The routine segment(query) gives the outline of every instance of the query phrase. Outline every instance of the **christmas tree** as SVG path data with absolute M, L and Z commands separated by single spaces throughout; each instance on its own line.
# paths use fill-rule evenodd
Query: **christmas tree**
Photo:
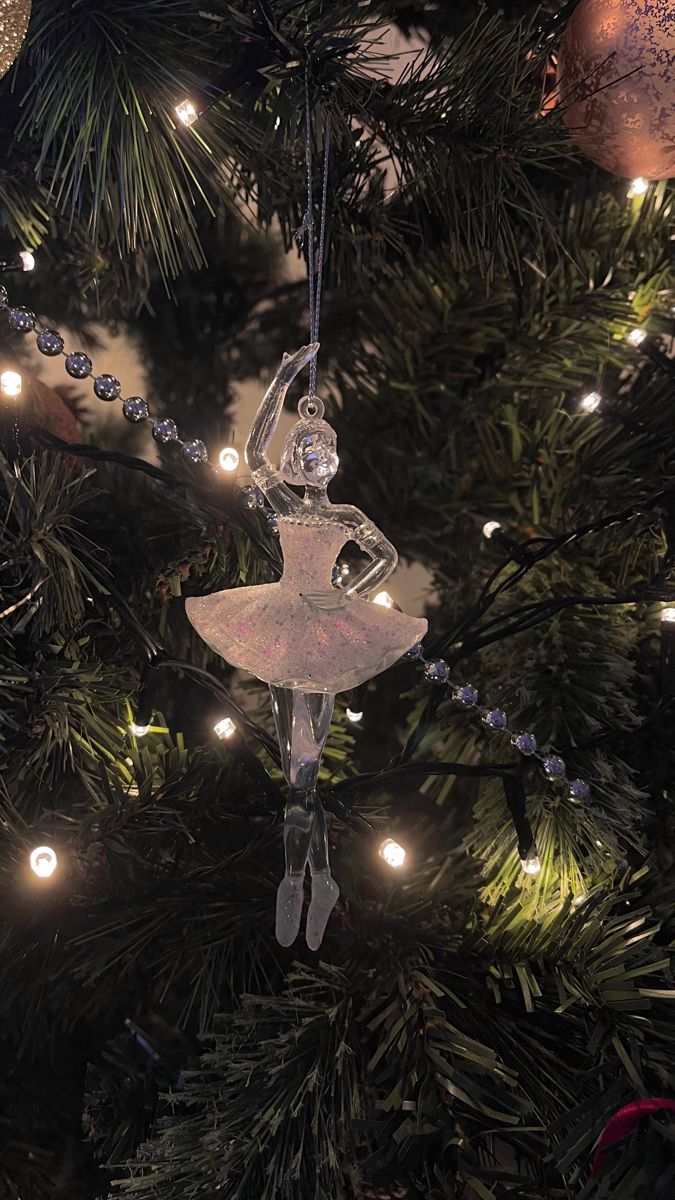
M 675 487 L 672 408 L 674 281 L 670 185 L 607 173 L 581 151 L 555 78 L 556 55 L 582 5 L 378 0 L 211 0 L 34 0 L 23 45 L 27 2 L 3 5 L 2 165 L 0 637 L 1 748 L 0 1200 L 90 1200 L 103 1196 L 245 1200 L 475 1200 L 669 1196 L 673 1189 L 674 1030 L 673 701 L 675 694 Z M 338 697 L 320 769 L 316 811 L 327 812 L 331 871 L 341 890 L 319 951 L 274 940 L 275 891 L 283 874 L 284 778 L 266 684 L 232 667 L 202 641 L 186 617 L 185 599 L 278 580 L 283 565 L 277 519 L 251 480 L 234 411 L 245 391 L 260 401 L 283 356 L 311 341 L 305 263 L 322 282 L 317 389 L 337 434 L 341 465 L 330 496 L 367 514 L 407 562 L 426 572 L 427 638 L 393 667 Z M 351 542 L 337 560 L 333 587 L 345 604 L 364 557 Z

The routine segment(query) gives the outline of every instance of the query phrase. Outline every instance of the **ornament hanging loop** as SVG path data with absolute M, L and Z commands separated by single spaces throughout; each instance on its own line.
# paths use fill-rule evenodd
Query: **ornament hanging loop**
M 325 412 L 325 407 L 323 401 L 317 396 L 308 394 L 301 399 L 298 404 L 298 412 L 301 418 L 314 418 L 323 419 Z
M 330 118 L 326 116 L 324 143 L 321 202 L 318 243 L 317 248 L 314 232 L 313 176 L 313 154 L 310 85 L 310 63 L 308 59 L 305 69 L 305 121 L 307 188 L 307 204 L 301 227 L 307 258 L 310 335 L 311 342 L 318 341 L 323 270 L 325 253 L 325 235 L 331 130 Z M 316 358 L 312 358 L 309 367 L 308 401 L 315 402 L 317 367 Z M 323 403 L 318 401 L 322 411 L 306 415 L 323 415 Z

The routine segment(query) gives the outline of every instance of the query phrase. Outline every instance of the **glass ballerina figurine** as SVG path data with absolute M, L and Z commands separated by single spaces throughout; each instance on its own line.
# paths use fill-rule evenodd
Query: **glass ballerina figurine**
M 311 870 L 311 895 L 305 936 L 310 949 L 317 949 L 340 891 L 330 872 L 325 814 L 316 793 L 320 761 L 331 723 L 336 692 L 354 688 L 393 664 L 426 634 L 427 622 L 367 601 L 367 596 L 387 579 L 397 564 L 397 552 L 378 529 L 356 506 L 331 504 L 326 490 L 338 467 L 335 432 L 324 419 L 322 401 L 305 397 L 298 406 L 300 417 L 285 439 L 279 469 L 270 461 L 267 450 L 276 429 L 289 384 L 316 354 L 319 343 L 313 343 L 285 357 L 256 414 L 246 445 L 246 457 L 253 479 L 276 511 L 284 565 L 281 580 L 270 584 L 230 589 L 185 601 L 189 620 L 208 645 L 229 663 L 250 672 L 269 685 L 284 774 L 289 790 L 284 822 L 285 874 L 277 891 L 276 936 L 281 945 L 290 946 L 298 934 L 302 913 L 306 866 Z M 332 573 L 340 549 L 353 540 L 371 559 L 344 590 L 333 586 Z M 291 487 L 305 488 L 301 497 Z

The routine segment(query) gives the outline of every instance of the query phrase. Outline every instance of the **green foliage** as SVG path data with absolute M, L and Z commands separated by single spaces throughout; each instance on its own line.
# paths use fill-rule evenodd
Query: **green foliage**
M 36 274 L 8 284 L 13 298 L 95 339 L 95 310 L 127 326 L 148 365 L 148 397 L 213 447 L 227 436 L 235 382 L 269 375 L 282 351 L 306 339 L 305 284 L 282 279 L 278 240 L 290 248 L 305 207 L 304 110 L 306 57 L 315 126 L 315 199 L 326 120 L 332 133 L 320 384 L 341 436 L 336 498 L 358 503 L 432 579 L 429 643 L 465 679 L 591 784 L 591 801 L 575 805 L 528 760 L 518 767 L 543 868 L 536 878 L 523 875 L 501 778 L 450 770 L 515 765 L 514 751 L 405 662 L 363 692 L 364 723 L 345 727 L 341 700 L 323 763 L 320 789 L 333 818 L 330 855 L 342 893 L 318 960 L 300 944 L 289 954 L 272 941 L 271 918 L 281 861 L 281 777 L 265 688 L 238 680 L 192 633 L 181 597 L 276 578 L 281 556 L 261 514 L 243 509 L 228 483 L 164 459 L 160 470 L 122 456 L 130 444 L 112 424 L 106 445 L 70 453 L 33 449 L 49 439 L 13 410 L 2 431 L 0 555 L 0 1028 L 7 1069 L 0 1098 L 0 1191 L 15 1200 L 90 1200 L 103 1194 L 238 1200 L 504 1199 L 642 1200 L 672 1175 L 671 1126 L 653 1121 L 617 1150 L 597 1186 L 588 1175 L 595 1139 L 624 1102 L 673 1091 L 672 965 L 675 854 L 672 633 L 660 625 L 658 605 L 675 595 L 671 362 L 638 353 L 624 335 L 639 322 L 669 355 L 673 293 L 670 186 L 657 184 L 642 201 L 577 157 L 557 115 L 539 116 L 549 17 L 563 24 L 570 6 L 497 5 L 301 0 L 196 7 L 181 0 L 34 0 L 28 43 L 2 89 L 0 214 L 8 250 L 42 241 Z M 394 80 L 380 43 L 387 21 L 429 33 L 429 47 Z M 352 827 L 362 818 L 406 843 L 407 864 L 395 877 Z M 148 738 L 129 733 L 148 656 L 159 653 Z M 606 517 L 604 531 L 571 538 L 532 565 L 521 549 Z M 59 873 L 43 884 L 27 870 L 29 848 L 46 841 L 58 850 Z M 190 130 L 178 125 L 173 108 L 187 94 L 206 110 Z M 225 710 L 236 715 L 237 736 L 216 743 L 212 729 Z M 590 388 L 606 397 L 593 415 L 578 406 Z M 501 538 L 482 538 L 485 520 L 501 522 Z

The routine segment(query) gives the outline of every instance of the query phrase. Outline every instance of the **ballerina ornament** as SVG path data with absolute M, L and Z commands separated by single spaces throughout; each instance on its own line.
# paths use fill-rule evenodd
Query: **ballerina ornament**
M 271 584 L 230 589 L 185 601 L 188 618 L 206 643 L 233 666 L 244 669 L 269 684 L 284 773 L 289 789 L 284 821 L 285 873 L 277 891 L 276 936 L 281 945 L 290 946 L 298 934 L 302 912 L 306 866 L 311 868 L 311 898 L 307 915 L 306 938 L 309 947 L 317 950 L 339 893 L 329 867 L 326 817 L 316 791 L 320 760 L 330 727 L 336 693 L 353 688 L 389 667 L 426 634 L 427 622 L 369 602 L 365 597 L 387 579 L 397 564 L 397 551 L 356 506 L 331 504 L 326 490 L 338 467 L 335 430 L 323 419 L 324 404 L 317 398 L 300 400 L 299 418 L 284 442 L 279 470 L 269 461 L 267 450 L 278 423 L 287 389 L 302 368 L 317 355 L 317 341 L 285 357 L 259 408 L 248 438 L 245 454 L 253 478 L 276 512 L 284 564 L 281 580 Z M 345 589 L 334 588 L 331 575 L 340 550 L 347 541 L 353 541 L 372 559 Z M 302 498 L 288 484 L 305 488 Z

